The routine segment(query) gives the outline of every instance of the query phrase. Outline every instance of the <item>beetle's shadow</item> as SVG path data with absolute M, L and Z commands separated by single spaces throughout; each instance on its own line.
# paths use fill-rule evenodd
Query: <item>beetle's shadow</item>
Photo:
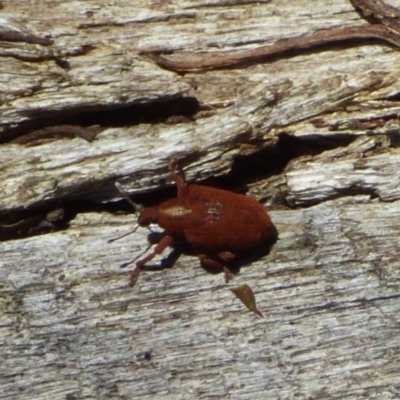
M 223 264 L 234 274 L 239 273 L 242 267 L 249 265 L 259 260 L 268 254 L 278 239 L 278 233 L 275 227 L 275 229 L 272 235 L 265 241 L 253 248 L 242 252 L 235 257 L 231 262 L 224 261 L 216 254 L 206 254 L 211 258 Z M 152 264 L 144 266 L 142 270 L 160 270 L 173 267 L 174 265 L 182 254 L 197 257 L 198 255 L 191 244 L 185 241 L 183 235 L 176 237 L 170 247 L 172 250 L 168 255 L 163 258 L 159 264 Z M 164 232 L 151 232 L 148 236 L 148 242 L 153 245 L 157 244 L 167 234 Z M 211 267 L 204 263 L 198 260 L 199 263 L 204 270 L 212 274 L 217 274 L 223 272 L 223 268 L 219 268 Z

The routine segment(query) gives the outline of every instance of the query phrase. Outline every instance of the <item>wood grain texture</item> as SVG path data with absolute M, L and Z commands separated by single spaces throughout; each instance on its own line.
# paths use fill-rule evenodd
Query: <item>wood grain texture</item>
M 236 68 L 179 75 L 159 68 L 145 53 L 151 51 L 174 51 L 168 57 L 205 56 L 211 53 L 249 47 L 325 28 L 366 23 L 347 0 L 310 2 L 305 0 L 237 1 L 67 1 L 29 2 L 2 0 L 0 11 L 0 164 L 0 231 L 28 213 L 44 214 L 61 205 L 71 216 L 63 230 L 0 242 L 0 399 L 57 399 L 396 399 L 400 398 L 399 348 L 399 239 L 399 131 L 400 51 L 377 41 L 342 44 L 278 57 Z M 145 194 L 147 201 L 155 202 L 166 193 L 155 189 L 164 188 L 170 158 L 178 158 L 189 182 L 224 175 L 241 178 L 229 182 L 230 188 L 243 189 L 265 204 L 276 203 L 270 214 L 280 235 L 269 255 L 243 268 L 228 286 L 221 275 L 204 272 L 195 256 L 182 255 L 170 270 L 144 271 L 134 289 L 128 287 L 129 271 L 118 266 L 142 253 L 149 246 L 145 228 L 113 243 L 107 241 L 134 228 L 135 214 L 113 213 L 114 201 L 120 197 L 113 183 L 118 180 L 130 194 Z M 93 142 L 78 138 L 57 138 L 26 146 L 10 142 L 43 127 L 65 125 L 100 126 Z M 247 311 L 228 288 L 246 283 L 253 289 L 264 320 Z M 198 104 L 195 112 L 172 125 L 163 113 L 177 99 Z M 54 44 L 2 40 L 2 32 L 54 40 Z M 169 115 L 182 117 L 179 108 Z

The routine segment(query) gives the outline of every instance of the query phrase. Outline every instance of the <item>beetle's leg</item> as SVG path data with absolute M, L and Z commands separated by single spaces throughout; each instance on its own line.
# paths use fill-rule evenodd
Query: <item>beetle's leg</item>
M 177 166 L 177 162 L 176 160 L 172 160 L 169 167 L 170 171 L 169 180 L 172 181 L 176 182 L 177 186 L 177 198 L 180 199 L 185 199 L 187 195 L 187 184 L 183 178 L 179 175 L 176 172 Z
M 222 251 L 224 252 L 219 252 L 218 255 L 220 258 L 226 262 L 229 262 L 233 260 L 236 256 L 235 254 L 228 251 Z M 232 278 L 233 280 L 233 275 L 231 271 L 226 267 L 224 265 L 223 269 L 225 274 L 225 282 L 228 283 Z
M 232 273 L 225 265 L 218 261 L 212 258 L 205 254 L 198 254 L 198 258 L 201 259 L 199 260 L 208 266 L 214 268 L 223 269 L 225 277 L 224 276 L 226 284 L 227 283 L 233 278 L 233 274 Z
M 236 256 L 235 254 L 228 251 L 221 251 L 223 252 L 219 252 L 218 255 L 221 259 L 227 262 L 229 262 L 233 260 Z
M 142 259 L 136 262 L 136 268 L 132 271 L 130 279 L 130 283 L 129 286 L 132 287 L 134 286 L 137 280 L 142 269 L 145 265 L 148 262 L 152 260 L 155 256 L 160 254 L 168 247 L 169 247 L 173 240 L 173 236 L 165 235 L 161 240 L 155 247 L 153 251 L 154 252 L 152 252 Z
M 223 268 L 224 272 L 224 275 L 225 283 L 229 283 L 233 278 L 233 274 L 232 273 L 228 268 L 224 266 Z

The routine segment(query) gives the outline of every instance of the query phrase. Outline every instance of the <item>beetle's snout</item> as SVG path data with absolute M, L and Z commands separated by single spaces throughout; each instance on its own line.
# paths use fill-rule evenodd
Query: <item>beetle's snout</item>
M 158 217 L 159 213 L 158 211 L 158 207 L 150 207 L 141 211 L 138 218 L 138 224 L 142 227 L 146 227 L 150 225 L 152 223 L 157 223 L 158 221 Z

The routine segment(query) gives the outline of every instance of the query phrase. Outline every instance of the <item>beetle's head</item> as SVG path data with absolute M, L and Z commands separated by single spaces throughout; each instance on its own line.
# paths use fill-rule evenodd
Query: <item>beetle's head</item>
M 159 213 L 158 207 L 148 207 L 150 208 L 146 208 L 140 212 L 138 219 L 138 224 L 142 227 L 146 227 L 150 225 L 152 223 L 158 223 Z

